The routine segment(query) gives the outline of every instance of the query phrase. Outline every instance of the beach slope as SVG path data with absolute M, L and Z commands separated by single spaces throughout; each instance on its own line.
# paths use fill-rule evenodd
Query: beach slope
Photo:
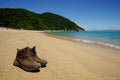
M 95 46 L 88 44 L 80 44 L 75 42 L 69 41 L 62 39 L 57 38 L 48 36 L 44 34 L 37 31 L 30 31 L 8 30 L 0 30 L 0 80 L 120 80 L 120 51 L 114 50 L 114 49 L 96 46 Z M 47 67 L 43 68 L 40 69 L 40 72 L 33 73 L 31 72 L 27 72 L 17 67 L 13 66 L 13 62 L 16 56 L 16 52 L 17 48 L 22 48 L 26 47 L 27 46 L 31 47 L 36 46 L 37 52 L 39 57 L 46 59 L 48 62 Z

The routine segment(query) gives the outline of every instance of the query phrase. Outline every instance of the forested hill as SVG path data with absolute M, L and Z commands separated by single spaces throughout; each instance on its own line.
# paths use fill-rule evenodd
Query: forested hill
M 8 28 L 22 29 L 31 30 L 57 30 L 72 31 L 84 31 L 84 29 L 77 25 L 73 22 L 68 19 L 56 14 L 48 12 L 41 14 L 35 13 L 28 10 L 19 8 L 15 9 L 11 8 L 1 8 L 0 11 L 0 26 Z

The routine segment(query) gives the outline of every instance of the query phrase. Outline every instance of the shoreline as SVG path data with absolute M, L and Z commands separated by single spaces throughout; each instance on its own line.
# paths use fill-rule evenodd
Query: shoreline
M 90 41 L 88 40 L 76 39 L 64 36 L 65 35 L 61 35 L 51 34 L 44 32 L 42 33 L 44 33 L 48 36 L 57 38 L 62 39 L 73 42 L 80 44 L 83 44 L 97 47 L 103 47 L 103 48 L 115 50 L 120 51 L 120 47 L 119 46 L 111 45 L 113 44 L 108 44 L 100 42 Z
M 0 72 L 0 80 L 47 80 L 45 79 L 50 80 L 120 80 L 120 51 L 119 51 L 116 49 L 95 45 L 87 43 L 80 42 L 79 44 L 73 40 L 74 41 L 70 41 L 67 37 L 68 40 L 63 39 L 59 38 L 59 36 L 56 37 L 52 35 L 47 35 L 44 33 L 40 31 L 12 30 L 0 30 L 0 67 L 1 65 Z M 47 60 L 48 62 L 47 67 L 43 68 L 40 68 L 40 72 L 35 73 L 27 72 L 17 67 L 13 66 L 13 62 L 15 58 L 16 54 L 17 48 L 20 49 L 28 46 L 31 47 L 36 46 L 36 50 L 39 57 Z

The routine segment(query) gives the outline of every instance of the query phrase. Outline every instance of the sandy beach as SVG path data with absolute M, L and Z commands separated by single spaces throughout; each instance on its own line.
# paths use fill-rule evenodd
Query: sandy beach
M 120 80 L 120 50 L 113 49 L 104 47 L 101 46 L 101 47 L 88 44 L 81 43 L 77 43 L 75 42 L 57 38 L 55 37 L 48 36 L 45 34 L 38 31 L 28 31 L 20 30 L 22 31 L 16 30 L 0 30 L 0 80 Z M 15 66 L 13 66 L 13 62 L 16 56 L 16 54 L 17 48 L 21 48 L 20 49 L 25 47 L 27 46 L 31 47 L 36 46 L 37 52 L 39 57 L 46 59 L 48 62 L 47 67 L 43 68 L 40 69 L 40 72 L 33 73 L 31 72 L 27 72 Z

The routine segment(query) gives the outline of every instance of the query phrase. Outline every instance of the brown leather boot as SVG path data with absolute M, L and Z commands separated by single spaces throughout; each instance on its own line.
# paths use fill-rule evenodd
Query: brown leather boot
M 33 53 L 31 55 L 34 61 L 35 61 L 41 64 L 41 67 L 46 67 L 47 62 L 48 64 L 47 60 L 40 58 L 37 56 L 36 47 L 35 46 L 32 48 L 31 49 Z
M 20 50 L 18 48 L 17 51 L 16 59 L 14 61 L 13 65 L 17 66 L 21 68 L 26 71 L 34 71 L 39 70 L 39 69 L 41 66 L 42 65 L 32 59 L 31 55 L 30 57 L 29 55 L 31 51 L 32 50 L 28 47 L 25 48 Z

